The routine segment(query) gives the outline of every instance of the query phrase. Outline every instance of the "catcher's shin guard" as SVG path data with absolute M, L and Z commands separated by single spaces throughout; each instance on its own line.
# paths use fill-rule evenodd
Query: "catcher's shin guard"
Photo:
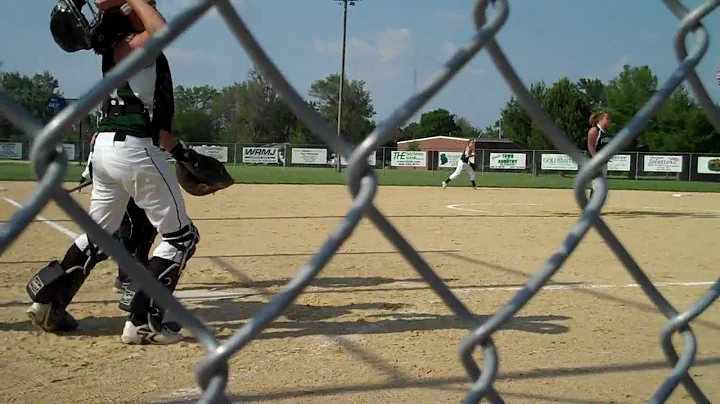
M 137 325 L 144 323 L 152 323 L 154 318 L 159 324 L 164 316 L 164 309 L 155 303 L 154 299 L 143 292 L 141 283 L 135 280 L 131 280 L 119 302 L 119 308 L 131 314 L 131 320 Z M 148 264 L 148 268 L 153 275 L 173 293 L 179 281 L 182 270 L 181 264 L 172 261 L 157 257 L 153 257 Z
M 178 262 L 155 256 L 150 261 L 147 267 L 151 273 L 155 277 L 173 293 L 176 288 L 187 261 L 194 255 L 199 237 L 197 229 L 192 224 L 174 234 L 163 234 L 163 240 L 173 246 L 181 256 L 180 262 Z M 132 279 L 120 301 L 119 308 L 131 314 L 131 321 L 137 325 L 144 323 L 155 324 L 161 323 L 164 316 L 164 310 L 149 296 L 142 291 L 142 284 Z
M 36 273 L 27 284 L 26 291 L 34 303 L 51 304 L 55 307 L 64 309 L 68 306 L 83 284 L 92 269 L 100 262 L 107 259 L 107 255 L 101 253 L 95 245 L 90 243 L 84 252 L 75 243 L 69 248 L 62 262 L 53 261 Z
M 157 230 L 148 219 L 146 213 L 131 200 L 129 204 L 117 235 L 122 243 L 131 254 L 146 267 L 149 263 L 149 257 L 152 246 L 157 235 Z M 119 265 L 118 270 L 118 279 L 122 282 L 129 282 L 128 274 Z

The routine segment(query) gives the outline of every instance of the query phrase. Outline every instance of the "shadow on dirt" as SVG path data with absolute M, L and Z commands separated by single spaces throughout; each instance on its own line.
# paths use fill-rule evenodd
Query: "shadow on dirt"
M 265 393 L 229 394 L 230 402 L 265 402 L 277 400 L 306 399 L 329 400 L 331 396 L 356 393 L 372 393 L 397 391 L 396 395 L 402 393 L 396 390 L 413 389 L 454 391 L 458 396 L 456 401 L 460 401 L 469 388 L 471 383 L 468 377 L 463 375 L 456 377 L 440 377 L 417 379 L 392 380 L 376 383 L 369 383 L 335 386 L 319 386 L 312 389 L 307 388 L 299 389 L 278 389 Z M 497 381 L 510 380 L 517 382 L 523 380 L 535 380 L 581 376 L 638 372 L 667 369 L 667 362 L 661 361 L 648 361 L 639 363 L 623 363 L 606 366 L 592 366 L 557 368 L 550 368 L 528 371 L 500 372 L 497 377 Z M 528 393 L 504 392 L 500 389 L 500 395 L 506 399 L 523 399 L 535 402 L 550 402 L 574 404 L 593 404 L 607 403 L 607 400 L 594 400 L 585 398 L 561 397 Z M 720 364 L 720 356 L 706 359 L 699 359 L 694 362 L 693 369 Z M 154 402 L 178 404 L 188 404 L 197 402 L 198 396 L 163 400 Z M 634 401 L 643 402 L 645 398 L 635 397 Z
M 436 314 L 408 311 L 411 306 L 403 303 L 354 303 L 337 306 L 322 306 L 299 304 L 291 304 L 276 321 L 272 322 L 257 339 L 292 338 L 320 335 L 330 335 L 334 336 L 358 334 L 368 335 L 400 333 L 418 331 L 453 330 L 467 330 L 471 326 L 453 315 Z M 266 306 L 267 302 L 232 300 L 207 301 L 193 304 L 190 310 L 198 317 L 214 328 L 234 330 L 239 328 Z M 544 315 L 542 316 L 517 316 L 506 323 L 502 329 L 545 334 L 558 334 L 568 332 L 568 327 L 557 323 L 571 318 L 564 316 Z M 77 331 L 61 334 L 71 336 L 106 336 L 117 335 L 121 332 L 125 318 L 118 309 L 118 317 L 92 317 L 78 318 L 81 327 Z M 0 323 L 0 331 L 19 331 L 38 332 L 28 321 L 13 323 Z M 487 316 L 476 316 L 476 325 L 486 320 Z

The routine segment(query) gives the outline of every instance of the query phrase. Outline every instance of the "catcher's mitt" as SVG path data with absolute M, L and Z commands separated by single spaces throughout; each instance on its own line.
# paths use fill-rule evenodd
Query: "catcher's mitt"
M 227 171 L 224 165 L 218 160 L 212 157 L 198 153 L 191 149 L 184 150 L 184 159 L 176 161 L 176 173 L 178 181 L 182 188 L 189 193 L 196 196 L 203 196 L 226 188 L 234 184 L 234 179 Z

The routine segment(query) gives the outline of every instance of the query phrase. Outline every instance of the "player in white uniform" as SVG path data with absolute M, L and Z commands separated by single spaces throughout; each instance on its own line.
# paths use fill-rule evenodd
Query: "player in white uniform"
M 153 226 L 144 210 L 138 207 L 134 200 L 130 197 L 119 230 L 114 234 L 135 258 L 143 264 L 148 266 L 150 251 L 157 235 L 157 231 Z M 156 109 L 153 114 L 153 123 L 169 133 L 171 128 L 172 114 L 173 109 L 171 104 L 170 108 L 162 110 Z M 129 275 L 118 265 L 118 274 L 114 282 L 113 289 L 116 293 L 123 294 L 130 283 Z M 90 145 L 91 149 L 85 169 L 81 176 L 79 183 L 83 184 L 92 181 L 92 148 L 94 144 L 94 135 Z M 172 93 L 165 95 L 166 102 L 173 103 Z M 165 59 L 164 53 L 160 58 Z
M 442 187 L 446 188 L 449 183 L 457 178 L 464 170 L 469 175 L 472 187 L 478 189 L 475 180 L 475 165 L 470 162 L 470 158 L 475 156 L 475 139 L 469 139 L 463 153 L 458 161 L 457 166 L 454 172 L 450 174 L 446 180 L 442 182 Z
M 173 292 L 188 259 L 194 254 L 199 238 L 198 231 L 187 214 L 179 184 L 156 141 L 178 161 L 188 161 L 188 151 L 165 131 L 153 131 L 151 121 L 157 106 L 156 96 L 169 83 L 170 73 L 166 60 L 159 58 L 143 68 L 109 95 L 103 104 L 104 119 L 100 123 L 93 148 L 92 165 L 93 184 L 89 212 L 94 221 L 111 234 L 118 230 L 130 197 L 143 209 L 163 240 L 154 251 L 147 268 Z M 51 31 L 57 44 L 68 52 L 91 49 L 102 56 L 102 69 L 104 75 L 131 52 L 146 43 L 166 22 L 155 8 L 153 0 L 106 0 L 98 5 L 103 11 L 99 22 L 89 23 L 78 10 L 86 3 L 82 0 L 61 0 L 51 13 Z M 27 313 L 33 324 L 48 332 L 75 330 L 80 325 L 66 310 L 94 266 L 109 257 L 85 234 L 81 234 L 72 244 L 61 261 L 54 260 L 38 272 L 28 283 L 27 290 L 33 302 Z M 163 322 L 164 310 L 142 291 L 138 282 L 131 282 L 120 301 L 120 309 L 130 312 L 120 339 L 125 344 L 173 344 L 182 340 L 179 324 Z

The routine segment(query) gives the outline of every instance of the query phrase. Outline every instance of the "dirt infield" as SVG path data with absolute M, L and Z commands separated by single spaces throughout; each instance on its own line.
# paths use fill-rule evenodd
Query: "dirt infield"
M 373 226 L 365 221 L 314 283 L 261 337 L 232 358 L 228 391 L 234 400 L 291 403 L 339 402 L 388 403 L 411 402 L 458 403 L 470 384 L 459 361 L 458 348 L 468 331 Z M 500 356 L 500 374 L 495 385 L 508 402 L 621 403 L 645 402 L 669 373 L 659 342 L 659 331 L 665 321 L 593 230 L 552 281 L 555 286 L 543 291 L 494 337 Z M 115 269 L 112 260 L 99 265 L 69 310 L 81 321 L 81 329 L 70 335 L 43 334 L 30 327 L 24 312 L 29 303 L 24 286 L 33 272 L 51 259 L 61 257 L 78 227 L 52 204 L 0 258 L 0 391 L 8 402 L 87 403 L 192 402 L 197 396 L 194 369 L 204 352 L 192 338 L 174 347 L 131 347 L 119 343 L 124 318 L 111 287 Z M 504 305 L 555 250 L 579 214 L 570 190 L 381 187 L 376 204 L 421 253 L 468 307 L 480 316 L 488 316 Z M 201 233 L 201 243 L 176 292 L 195 313 L 226 337 L 253 316 L 317 250 L 351 203 L 346 188 L 335 186 L 284 186 L 236 185 L 229 190 L 203 198 L 185 196 L 190 213 Z M 714 195 L 627 191 L 612 191 L 604 218 L 677 309 L 685 309 L 718 276 L 720 207 Z M 720 305 L 715 305 L 693 323 L 700 345 L 695 366 L 691 372 L 712 402 L 720 399 Z M 24 202 L 35 183 L 0 183 L 0 214 L 5 221 L 18 209 L 11 202 Z M 692 402 L 680 386 L 669 401 Z M 74 196 L 87 207 L 89 190 Z

